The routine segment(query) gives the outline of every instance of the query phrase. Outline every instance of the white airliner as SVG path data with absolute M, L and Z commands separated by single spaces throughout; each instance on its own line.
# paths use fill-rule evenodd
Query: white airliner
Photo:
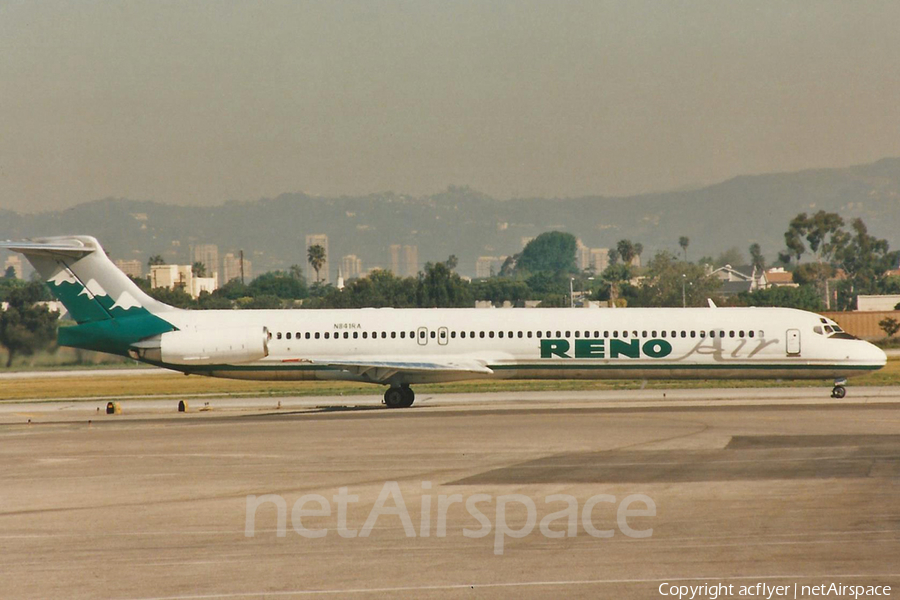
M 302 380 L 347 380 L 387 385 L 383 403 L 392 408 L 411 406 L 415 400 L 410 384 L 479 379 L 834 379 L 833 397 L 843 398 L 847 376 L 879 369 L 887 363 L 884 351 L 844 332 L 834 321 L 810 312 L 778 308 L 648 308 L 605 310 L 565 309 L 352 309 L 330 310 L 180 310 L 151 299 L 112 263 L 96 239 L 84 235 L 0 243 L 0 247 L 24 253 L 78 324 L 58 330 L 61 345 L 113 353 L 190 374 L 245 379 Z

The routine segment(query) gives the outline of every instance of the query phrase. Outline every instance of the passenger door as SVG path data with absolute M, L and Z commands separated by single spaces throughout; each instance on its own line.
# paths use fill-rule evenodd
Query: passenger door
M 791 329 L 786 331 L 786 351 L 788 355 L 799 355 L 801 351 L 800 336 L 800 331 L 797 329 Z

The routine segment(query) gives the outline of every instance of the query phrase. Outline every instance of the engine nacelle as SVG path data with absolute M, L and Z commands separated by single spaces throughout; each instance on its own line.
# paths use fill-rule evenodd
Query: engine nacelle
M 136 357 L 169 364 L 185 365 L 234 364 L 247 363 L 265 358 L 268 354 L 268 330 L 264 327 L 243 327 L 193 331 L 173 331 L 162 334 L 153 346 L 149 347 L 143 343 L 136 345 L 134 350 Z

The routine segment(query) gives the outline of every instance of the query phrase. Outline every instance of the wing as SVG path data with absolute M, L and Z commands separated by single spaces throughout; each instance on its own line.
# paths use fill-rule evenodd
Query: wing
M 481 374 L 490 374 L 494 372 L 487 367 L 485 362 L 477 359 L 444 357 L 433 359 L 420 359 L 405 357 L 391 357 L 377 358 L 373 357 L 369 359 L 328 359 L 308 360 L 300 359 L 284 362 L 305 362 L 309 364 L 317 364 L 343 370 L 356 375 L 362 376 L 371 381 L 381 383 L 387 383 L 394 377 L 405 373 L 414 374 L 432 374 L 437 375 L 442 373 L 459 375 L 464 373 Z

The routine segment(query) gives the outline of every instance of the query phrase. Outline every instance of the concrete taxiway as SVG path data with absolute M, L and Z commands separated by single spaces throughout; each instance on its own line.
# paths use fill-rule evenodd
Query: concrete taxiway
M 478 597 L 659 598 L 659 585 L 735 585 L 795 585 L 889 585 L 900 590 L 900 388 L 851 388 L 846 399 L 832 400 L 824 389 L 761 389 L 421 395 L 412 410 L 382 410 L 377 397 L 220 399 L 178 415 L 172 401 L 123 402 L 123 415 L 106 416 L 98 403 L 6 404 L 0 409 L 0 598 L 103 598 Z M 248 530 L 248 495 L 272 499 L 255 510 Z

